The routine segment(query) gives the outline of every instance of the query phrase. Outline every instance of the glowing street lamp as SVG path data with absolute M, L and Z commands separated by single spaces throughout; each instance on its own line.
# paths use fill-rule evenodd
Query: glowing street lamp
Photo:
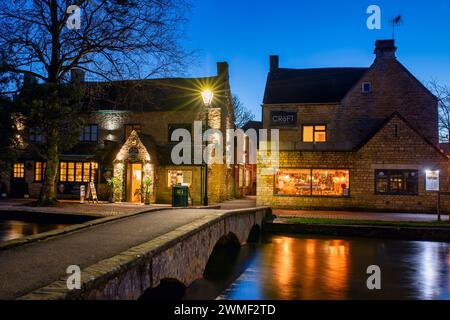
M 203 90 L 201 94 L 202 96 L 203 101 L 205 106 L 208 107 L 211 105 L 213 98 L 214 95 L 212 91 L 208 89 L 204 90 Z
M 201 93 L 203 101 L 205 106 L 206 118 L 206 130 L 209 126 L 208 122 L 209 118 L 208 115 L 209 113 L 207 108 L 211 106 L 213 98 L 214 95 L 212 91 L 208 89 L 204 89 Z M 203 206 L 208 206 L 208 161 L 205 161 L 205 179 L 204 183 L 205 189 L 205 193 L 203 201 Z

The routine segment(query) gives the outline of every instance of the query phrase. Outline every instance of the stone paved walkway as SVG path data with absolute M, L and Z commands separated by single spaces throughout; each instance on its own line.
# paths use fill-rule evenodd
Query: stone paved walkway
M 338 211 L 322 211 L 300 210 L 288 210 L 274 209 L 273 212 L 277 217 L 284 218 L 290 217 L 319 218 L 344 219 L 361 220 L 371 220 L 394 221 L 437 221 L 437 215 L 433 214 L 402 213 L 367 212 Z M 441 215 L 441 219 L 444 221 L 448 221 L 449 219 L 448 215 Z
M 172 207 L 168 204 L 155 204 L 149 205 L 126 203 L 115 203 L 101 202 L 97 204 L 88 203 L 80 204 L 79 201 L 71 200 L 61 200 L 57 206 L 45 207 L 38 207 L 30 206 L 33 200 L 25 199 L 13 199 L 11 200 L 0 200 L 0 219 L 2 211 L 31 212 L 29 213 L 37 212 L 57 214 L 84 215 L 98 217 L 103 217 L 116 216 L 122 214 L 143 212 L 153 208 L 163 208 Z M 254 207 L 256 204 L 256 197 L 249 197 L 248 198 L 238 199 L 227 201 L 220 203 L 221 209 L 225 209 L 229 210 L 234 209 Z M 215 204 L 210 204 L 214 206 Z
M 135 213 L 149 210 L 147 209 L 162 207 L 170 207 L 170 205 L 149 205 L 125 203 L 115 203 L 101 202 L 98 204 L 88 203 L 80 204 L 79 201 L 63 200 L 59 202 L 57 206 L 43 207 L 38 207 L 32 206 L 30 200 L 2 200 L 0 203 L 0 218 L 2 211 L 31 212 L 29 213 L 37 212 L 57 214 L 84 215 L 99 217 L 105 217 L 114 216 L 127 213 Z

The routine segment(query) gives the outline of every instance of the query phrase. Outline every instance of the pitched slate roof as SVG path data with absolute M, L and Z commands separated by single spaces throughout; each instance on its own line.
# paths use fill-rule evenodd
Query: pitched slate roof
M 265 104 L 305 103 L 327 103 L 340 102 L 346 94 L 366 72 L 369 68 L 325 68 L 303 69 L 294 69 L 280 68 L 273 71 L 269 72 L 266 85 L 263 102 Z
M 97 110 L 113 110 L 136 111 L 146 112 L 147 111 L 163 111 L 176 110 L 180 111 L 203 106 L 201 95 L 201 91 L 205 88 L 209 88 L 215 92 L 214 100 L 216 105 L 224 104 L 228 85 L 228 79 L 222 79 L 219 77 L 205 77 L 203 78 L 171 78 L 117 81 L 107 82 L 83 82 L 86 92 L 86 99 L 90 106 Z

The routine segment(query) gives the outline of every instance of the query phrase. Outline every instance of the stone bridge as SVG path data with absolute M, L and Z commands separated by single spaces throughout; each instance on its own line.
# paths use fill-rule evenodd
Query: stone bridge
M 204 270 L 213 250 L 217 244 L 229 241 L 237 242 L 241 245 L 245 244 L 249 238 L 260 231 L 265 217 L 271 210 L 266 207 L 215 212 L 137 246 L 110 258 L 102 260 L 95 264 L 81 270 L 81 289 L 68 290 L 67 285 L 67 276 L 59 280 L 23 296 L 19 299 L 138 299 L 147 289 L 156 287 L 165 279 L 175 279 L 187 286 L 196 280 L 202 278 Z

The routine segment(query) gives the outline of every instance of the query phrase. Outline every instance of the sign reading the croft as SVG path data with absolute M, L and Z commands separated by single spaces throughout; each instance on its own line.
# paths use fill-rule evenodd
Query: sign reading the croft
M 271 116 L 271 125 L 274 126 L 296 126 L 297 124 L 297 113 L 294 111 L 271 111 L 270 118 Z
M 426 173 L 426 191 L 439 191 L 439 170 L 427 170 Z

